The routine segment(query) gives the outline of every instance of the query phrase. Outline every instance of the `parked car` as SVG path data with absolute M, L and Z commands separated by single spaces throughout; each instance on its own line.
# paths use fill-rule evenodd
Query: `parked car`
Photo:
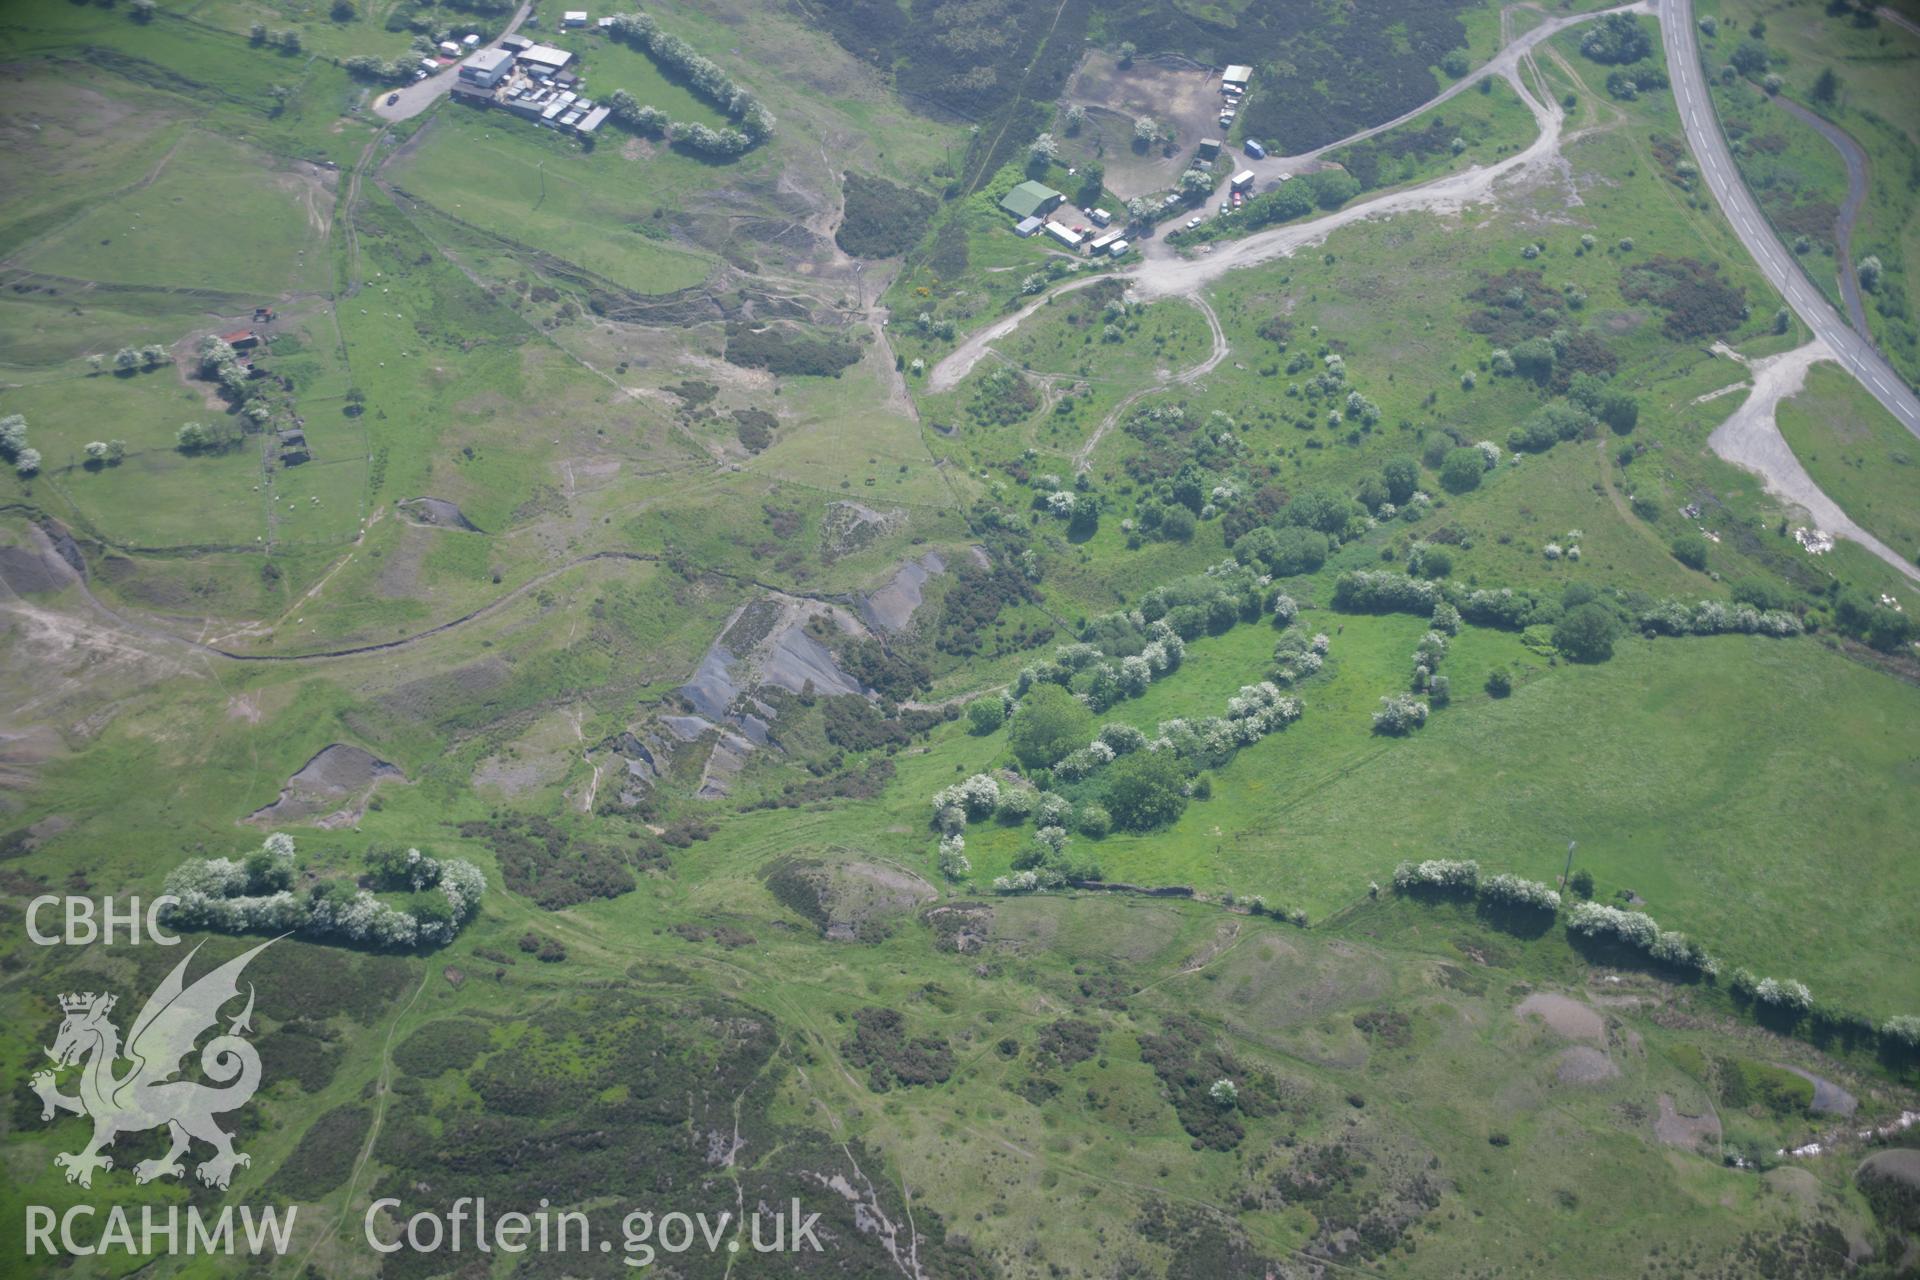
M 1187 220 L 1185 226 L 1189 229 L 1195 228 L 1201 223 L 1202 219 L 1200 216 L 1196 215 Z
M 394 105 L 399 100 L 399 91 L 391 92 L 386 100 L 386 105 Z

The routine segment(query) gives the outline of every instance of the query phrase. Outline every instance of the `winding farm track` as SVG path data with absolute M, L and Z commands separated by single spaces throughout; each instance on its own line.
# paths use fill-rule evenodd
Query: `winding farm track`
M 455 618 L 392 640 L 300 653 L 280 654 L 239 652 L 189 638 L 120 613 L 94 595 L 86 580 L 70 569 L 62 576 L 68 584 L 77 586 L 86 602 L 102 617 L 132 633 L 204 655 L 248 663 L 279 663 L 344 659 L 404 649 L 490 615 L 567 572 L 596 562 L 665 563 L 668 558 L 659 554 L 613 550 L 604 550 L 579 555 L 544 571 L 491 600 Z M 704 574 L 794 598 L 830 605 L 845 605 L 844 599 L 795 590 L 742 575 L 709 569 Z M 36 549 L 50 568 L 56 560 L 65 565 L 45 531 L 36 525 L 31 528 Z M 15 590 L 0 567 L 0 585 Z
M 1218 367 L 1230 351 L 1224 330 L 1214 309 L 1199 293 L 1185 295 L 1185 299 L 1200 310 L 1209 327 L 1211 338 L 1211 352 L 1206 359 L 1163 382 L 1158 382 L 1135 391 L 1124 398 L 1114 407 L 1074 455 L 1074 462 L 1077 472 L 1089 470 L 1092 454 L 1104 437 L 1130 407 L 1144 397 L 1172 386 L 1192 383 Z
M 1766 277 L 1813 332 L 1815 341 L 1797 351 L 1755 366 L 1756 388 L 1746 404 L 1713 433 L 1711 444 L 1720 455 L 1761 475 L 1770 491 L 1805 508 L 1822 528 L 1859 543 L 1912 579 L 1920 580 L 1913 565 L 1854 523 L 1812 480 L 1786 445 L 1773 420 L 1776 403 L 1803 384 L 1806 367 L 1824 358 L 1840 364 L 1912 434 L 1920 438 L 1920 401 L 1873 347 L 1855 289 L 1844 290 L 1855 324 L 1849 325 L 1818 290 L 1766 222 L 1733 163 L 1705 85 L 1690 0 L 1644 0 L 1628 6 L 1549 20 L 1507 43 L 1493 59 L 1416 110 L 1312 152 L 1265 162 L 1270 172 L 1290 172 L 1302 162 L 1393 128 L 1492 74 L 1508 79 L 1535 117 L 1540 133 L 1526 149 L 1492 166 L 1478 167 L 1344 208 L 1322 218 L 1263 231 L 1219 246 L 1205 257 L 1185 258 L 1163 242 L 1147 241 L 1142 262 L 1122 275 L 1138 299 L 1191 296 L 1230 272 L 1289 255 L 1352 223 L 1408 211 L 1451 212 L 1487 198 L 1499 180 L 1558 159 L 1565 116 L 1557 103 L 1532 93 L 1519 69 L 1539 44 L 1575 24 L 1620 12 L 1653 13 L 1658 19 L 1679 113 L 1704 178 L 1735 233 Z M 991 348 L 1051 298 L 1093 281 L 1081 280 L 1048 294 L 969 337 L 930 371 L 929 388 L 943 391 L 961 382 Z M 1849 169 L 1849 194 L 1842 216 L 1843 233 L 1865 194 L 1865 158 L 1851 138 L 1811 121 L 1843 151 Z M 1098 440 L 1117 417 L 1117 410 L 1075 457 L 1083 468 Z M 1882 15 L 1919 34 L 1920 27 L 1883 8 Z
M 1778 433 L 1772 413 L 1778 400 L 1798 389 L 1810 364 L 1829 358 L 1842 365 L 1914 435 L 1920 438 L 1920 401 L 1881 358 L 1866 337 L 1844 322 L 1773 234 L 1737 173 L 1703 84 L 1690 0 L 1638 0 L 1629 5 L 1548 20 L 1509 42 L 1487 63 L 1414 110 L 1299 156 L 1274 158 L 1266 167 L 1276 172 L 1394 128 L 1492 75 L 1507 79 L 1536 119 L 1540 133 L 1527 148 L 1491 166 L 1480 166 L 1346 207 L 1319 219 L 1258 232 L 1200 257 L 1184 258 L 1163 242 L 1148 242 L 1145 260 L 1121 276 L 1139 299 L 1184 296 L 1205 314 L 1214 340 L 1210 357 L 1170 382 L 1189 383 L 1215 369 L 1228 353 L 1224 330 L 1199 291 L 1232 271 L 1286 257 L 1347 225 L 1408 211 L 1453 212 L 1489 198 L 1497 182 L 1558 160 L 1565 116 L 1558 103 L 1534 94 L 1519 71 L 1539 45 L 1570 27 L 1615 13 L 1654 13 L 1659 19 L 1682 122 L 1708 184 L 1737 234 L 1765 274 L 1816 336 L 1806 347 L 1754 364 L 1755 393 L 1710 439 L 1720 456 L 1760 473 L 1771 491 L 1806 508 L 1825 529 L 1857 541 L 1916 581 L 1920 572 L 1852 522 L 1811 480 Z M 593 561 L 659 562 L 654 554 L 608 550 L 576 556 L 457 618 L 394 640 L 298 654 L 247 654 L 216 647 L 119 614 L 79 582 L 86 599 L 99 614 L 134 633 L 236 662 L 291 662 L 340 659 L 401 649 L 487 616 L 555 577 Z M 975 333 L 929 371 L 929 390 L 946 391 L 963 380 L 990 348 L 1055 297 L 1115 277 L 1102 274 L 1071 281 Z M 1134 393 L 1116 407 L 1074 457 L 1081 469 L 1127 406 L 1164 384 Z M 452 81 L 432 76 L 415 87 L 425 99 L 405 116 L 419 113 Z M 1913 31 L 1915 25 L 1883 8 L 1882 15 Z M 507 31 L 516 29 L 532 6 L 523 4 Z M 373 147 L 349 177 L 356 184 Z M 742 577 L 760 589 L 785 590 Z M 412 101 L 404 90 L 396 112 Z
M 1141 300 L 1193 295 L 1230 272 L 1274 260 L 1321 241 L 1335 230 L 1362 221 L 1410 211 L 1453 212 L 1486 199 L 1501 180 L 1554 161 L 1558 155 L 1565 115 L 1557 103 L 1538 99 L 1518 71 L 1537 46 L 1569 27 L 1616 12 L 1651 12 L 1650 0 L 1611 9 L 1546 21 L 1509 43 L 1491 61 L 1413 111 L 1298 157 L 1282 157 L 1267 163 L 1268 172 L 1278 174 L 1326 152 L 1378 134 L 1444 102 L 1478 81 L 1494 75 L 1507 79 L 1534 116 L 1540 133 L 1527 148 L 1493 165 L 1475 167 L 1417 186 L 1356 203 L 1312 221 L 1277 227 L 1217 245 L 1209 255 L 1187 258 L 1165 241 L 1148 240 L 1142 249 L 1144 261 L 1119 276 Z M 967 377 L 993 342 L 1003 338 L 1053 297 L 1110 275 L 1074 281 L 971 335 L 930 370 L 928 385 L 933 392 L 949 389 Z
M 1876 9 L 1877 16 L 1898 26 L 1915 35 L 1920 37 L 1920 24 L 1899 11 L 1888 6 L 1881 6 Z

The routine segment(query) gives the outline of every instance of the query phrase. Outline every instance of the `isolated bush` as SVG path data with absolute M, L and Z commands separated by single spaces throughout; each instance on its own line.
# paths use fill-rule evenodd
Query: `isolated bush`
M 1568 611 L 1553 630 L 1553 643 L 1561 653 L 1574 661 L 1592 663 L 1605 661 L 1612 656 L 1612 647 L 1619 630 L 1619 624 L 1612 613 L 1598 603 L 1585 603 Z
M 1022 765 L 1027 768 L 1050 767 L 1086 742 L 1092 731 L 1093 715 L 1077 698 L 1059 685 L 1042 684 L 1029 691 L 1017 705 L 1009 730 L 1009 745 Z
M 1373 732 L 1391 735 L 1403 735 L 1424 724 L 1429 715 L 1429 705 L 1403 693 L 1381 697 L 1382 709 L 1373 713 L 1372 724 Z
M 998 696 L 989 696 L 974 700 L 968 707 L 968 718 L 973 732 L 980 735 L 990 734 L 1000 728 L 1005 722 L 1006 714 L 1004 703 Z
M 1468 446 L 1449 450 L 1445 461 L 1440 463 L 1440 483 L 1450 493 L 1464 493 L 1480 487 L 1480 476 L 1486 473 L 1486 464 L 1475 447 Z
M 1104 803 L 1115 824 L 1125 830 L 1146 831 L 1167 825 L 1178 819 L 1187 804 L 1185 771 L 1176 757 L 1166 750 L 1131 754 L 1118 760 L 1105 773 Z
M 1708 548 L 1705 539 L 1697 533 L 1683 533 L 1672 540 L 1670 547 L 1671 552 L 1675 558 L 1688 567 L 1697 570 L 1704 570 L 1707 564 Z

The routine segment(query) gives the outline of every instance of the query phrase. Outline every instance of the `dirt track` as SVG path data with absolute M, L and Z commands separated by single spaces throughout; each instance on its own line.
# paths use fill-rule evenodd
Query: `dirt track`
M 1186 299 L 1201 311 L 1209 326 L 1212 342 L 1211 353 L 1204 361 L 1174 376 L 1170 381 L 1151 385 L 1134 392 L 1120 401 L 1076 453 L 1074 459 L 1076 470 L 1083 471 L 1089 469 L 1092 454 L 1102 439 L 1132 405 L 1145 396 L 1163 390 L 1168 386 L 1188 384 L 1209 373 L 1225 359 L 1230 349 L 1222 326 L 1213 308 L 1198 293 L 1186 295 Z
M 1747 363 L 1754 385 L 1744 403 L 1709 436 L 1709 447 L 1722 458 L 1759 475 L 1768 492 L 1807 511 L 1820 530 L 1855 541 L 1915 582 L 1920 582 L 1920 569 L 1853 522 L 1813 481 L 1778 430 L 1775 416 L 1778 403 L 1798 393 L 1804 386 L 1808 370 L 1818 362 L 1836 358 L 1825 342 L 1817 339 L 1797 349 Z
M 1547 21 L 1507 45 L 1493 60 L 1410 114 L 1360 132 L 1301 157 L 1281 157 L 1262 162 L 1272 174 L 1292 171 L 1289 162 L 1296 163 L 1387 130 L 1489 76 L 1506 78 L 1533 114 L 1541 132 L 1527 148 L 1491 166 L 1477 166 L 1413 188 L 1384 194 L 1304 223 L 1276 227 L 1236 241 L 1218 243 L 1210 254 L 1187 258 L 1163 240 L 1143 241 L 1143 262 L 1119 276 L 1141 300 L 1193 294 L 1230 272 L 1289 256 L 1300 248 L 1319 243 L 1335 230 L 1360 221 L 1407 212 L 1451 213 L 1487 199 L 1497 183 L 1557 159 L 1565 115 L 1557 102 L 1541 102 L 1526 85 L 1518 69 L 1538 44 L 1569 26 L 1603 16 L 1595 12 Z M 929 390 L 942 391 L 958 384 L 977 364 L 992 343 L 1008 334 L 1050 298 L 1094 282 L 1083 278 L 1045 295 L 1011 315 L 971 335 L 929 372 Z M 1605 12 L 1647 12 L 1652 6 L 1642 1 Z

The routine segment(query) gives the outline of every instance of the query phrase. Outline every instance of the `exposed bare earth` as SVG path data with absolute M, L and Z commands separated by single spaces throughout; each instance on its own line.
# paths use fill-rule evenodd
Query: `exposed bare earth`
M 1516 1016 L 1525 1019 L 1531 1016 L 1538 1017 L 1552 1030 L 1565 1038 L 1603 1043 L 1605 1038 L 1605 1024 L 1601 1016 L 1589 1006 L 1568 996 L 1554 993 L 1539 992 L 1529 995 L 1515 1007 Z
M 1782 1063 L 1776 1065 L 1814 1084 L 1815 1090 L 1811 1107 L 1814 1112 L 1850 1116 L 1857 1110 L 1858 1102 L 1854 1095 L 1840 1086 L 1813 1073 L 1791 1065 Z
M 1583 1045 L 1568 1047 L 1557 1057 L 1556 1080 L 1564 1084 L 1594 1084 L 1616 1077 L 1620 1074 L 1617 1066 L 1603 1050 Z
M 1807 511 L 1816 527 L 1826 532 L 1855 541 L 1911 579 L 1920 582 L 1920 569 L 1853 522 L 1814 482 L 1779 431 L 1776 420 L 1777 404 L 1802 390 L 1810 367 L 1820 361 L 1835 358 L 1824 340 L 1817 339 L 1795 350 L 1747 362 L 1754 387 L 1742 405 L 1709 436 L 1709 446 L 1717 455 L 1760 476 L 1768 492 Z
M 321 750 L 290 778 L 276 802 L 251 814 L 248 821 L 267 825 L 314 820 L 314 824 L 325 828 L 349 825 L 357 821 L 367 798 L 378 783 L 390 780 L 406 781 L 399 769 L 355 745 L 335 743 Z
M 466 531 L 480 531 L 467 518 L 456 504 L 447 500 L 424 496 L 398 502 L 396 506 L 406 516 L 416 523 L 441 528 L 451 528 Z
M 945 571 L 945 561 L 937 552 L 928 552 L 917 560 L 906 562 L 885 584 L 860 599 L 860 612 L 864 621 L 871 627 L 889 631 L 899 631 L 908 626 L 923 600 L 922 587 L 933 577 Z
M 1679 1111 L 1673 1098 L 1665 1093 L 1658 1097 L 1659 1114 L 1654 1123 L 1655 1136 L 1663 1143 L 1694 1150 L 1704 1141 L 1718 1142 L 1722 1132 L 1719 1120 L 1710 1110 L 1700 1116 L 1689 1116 Z

